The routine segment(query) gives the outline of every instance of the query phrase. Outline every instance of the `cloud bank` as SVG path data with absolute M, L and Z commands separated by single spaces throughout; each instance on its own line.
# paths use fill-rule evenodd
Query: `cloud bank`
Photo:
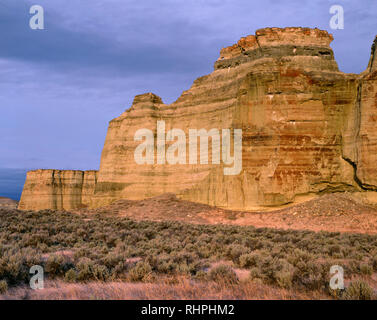
M 98 169 L 108 121 L 117 116 L 131 105 L 134 95 L 146 92 L 155 92 L 167 103 L 173 102 L 183 90 L 188 89 L 195 78 L 210 72 L 221 48 L 232 44 L 242 36 L 254 33 L 257 28 L 297 26 L 325 28 L 334 34 L 335 40 L 332 45 L 341 71 L 358 73 L 364 70 L 368 62 L 371 44 L 377 31 L 377 2 L 372 0 L 358 1 L 339 0 L 345 10 L 345 30 L 329 30 L 329 9 L 333 2 L 325 0 L 316 1 L 302 0 L 281 1 L 207 0 L 163 0 L 159 1 L 109 0 L 55 1 L 41 0 L 0 0 L 0 34 L 2 41 L 0 48 L 0 153 L 0 168 L 25 168 Z M 29 7 L 36 3 L 43 6 L 45 11 L 45 30 L 34 31 L 29 28 Z

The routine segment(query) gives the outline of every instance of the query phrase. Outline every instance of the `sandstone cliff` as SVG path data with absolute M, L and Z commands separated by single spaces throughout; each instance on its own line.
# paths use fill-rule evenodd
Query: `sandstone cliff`
M 89 206 L 94 193 L 97 179 L 97 171 L 49 170 L 37 170 L 28 172 L 18 209 L 22 210 L 61 209 L 69 210 L 83 206 Z
M 19 207 L 23 209 L 69 209 L 83 205 L 98 207 L 119 199 L 141 199 L 171 192 L 183 199 L 234 209 L 253 209 L 268 206 L 277 206 L 296 201 L 302 195 L 339 191 L 377 191 L 377 133 L 373 130 L 377 117 L 377 62 L 375 58 L 376 40 L 373 45 L 371 57 L 367 70 L 359 75 L 339 72 L 330 44 L 333 39 L 326 31 L 304 28 L 266 28 L 239 40 L 236 44 L 221 50 L 219 59 L 215 63 L 213 72 L 194 81 L 192 87 L 181 95 L 174 103 L 166 106 L 158 96 L 151 93 L 136 96 L 130 109 L 110 122 L 99 171 L 87 173 L 71 171 L 40 170 L 29 172 Z M 167 131 L 173 128 L 182 129 L 188 136 L 190 128 L 207 129 L 242 129 L 242 171 L 235 176 L 224 175 L 224 164 L 164 164 L 136 164 L 134 157 L 134 150 L 140 142 L 134 141 L 135 132 L 142 128 L 149 128 L 156 136 L 157 120 L 164 120 Z M 209 161 L 212 153 L 210 144 Z

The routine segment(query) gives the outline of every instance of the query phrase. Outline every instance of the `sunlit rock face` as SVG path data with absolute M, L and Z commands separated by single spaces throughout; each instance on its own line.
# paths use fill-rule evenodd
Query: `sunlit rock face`
M 98 207 L 120 199 L 141 199 L 171 192 L 183 199 L 233 209 L 254 209 L 272 206 L 279 206 L 296 201 L 303 196 L 328 192 L 351 191 L 374 191 L 377 187 L 377 132 L 374 128 L 377 117 L 377 62 L 375 58 L 375 41 L 367 70 L 359 75 L 339 72 L 330 44 L 333 39 L 326 31 L 306 28 L 267 28 L 258 30 L 255 34 L 242 38 L 235 44 L 222 50 L 211 74 L 199 78 L 173 103 L 167 106 L 157 95 L 149 93 L 136 96 L 131 107 L 117 118 L 110 122 L 98 172 L 43 170 L 29 172 L 19 207 L 23 209 L 70 209 L 82 206 Z M 156 138 L 158 121 L 164 121 L 166 133 L 171 129 L 181 129 L 188 138 L 190 129 L 231 129 L 232 134 L 236 129 L 242 129 L 242 170 L 236 175 L 224 175 L 224 168 L 230 166 L 221 162 L 217 164 L 212 163 L 212 140 L 209 139 L 208 164 L 189 164 L 189 141 L 186 145 L 186 164 L 136 164 L 134 151 L 141 142 L 133 140 L 138 129 L 150 129 Z M 166 150 L 174 142 L 167 142 Z M 153 146 L 156 155 L 156 142 Z
M 36 170 L 28 172 L 20 202 L 18 208 L 22 210 L 61 209 L 69 210 L 83 206 L 89 206 L 92 196 L 93 198 L 97 177 L 97 171 L 52 170 Z

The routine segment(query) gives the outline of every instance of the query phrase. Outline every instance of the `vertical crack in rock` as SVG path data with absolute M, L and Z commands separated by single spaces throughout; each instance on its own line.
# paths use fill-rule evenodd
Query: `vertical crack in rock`
M 372 185 L 367 184 L 362 182 L 358 176 L 357 171 L 358 170 L 357 166 L 359 159 L 360 130 L 361 126 L 361 113 L 362 113 L 361 109 L 362 105 L 361 101 L 362 97 L 362 82 L 360 79 L 357 89 L 357 95 L 355 103 L 355 129 L 356 129 L 354 137 L 353 146 L 355 150 L 354 154 L 356 158 L 352 160 L 348 157 L 342 156 L 342 158 L 346 161 L 353 167 L 354 173 L 354 180 L 361 189 L 367 191 L 377 191 L 377 187 Z
M 85 180 L 85 172 L 82 172 L 81 180 L 80 189 L 80 203 L 82 206 L 83 202 L 83 192 Z
M 54 190 L 55 188 L 55 170 L 52 171 L 51 179 L 53 194 L 57 194 L 56 190 Z M 57 197 L 55 196 L 56 197 L 52 197 L 52 208 L 50 209 L 56 209 L 58 207 L 57 204 Z

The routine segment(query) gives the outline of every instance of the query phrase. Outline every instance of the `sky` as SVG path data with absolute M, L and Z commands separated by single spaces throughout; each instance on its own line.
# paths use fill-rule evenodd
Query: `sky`
M 0 0 L 0 168 L 22 169 L 26 170 L 40 168 L 73 169 L 98 169 L 103 146 L 109 121 L 131 106 L 134 95 L 148 92 L 158 94 L 166 104 L 175 101 L 183 91 L 188 89 L 197 77 L 210 73 L 222 47 L 233 45 L 240 37 L 255 33 L 258 28 L 295 26 L 324 28 L 334 35 L 333 50 L 341 71 L 357 73 L 366 69 L 370 54 L 370 48 L 377 31 L 377 1 L 373 0 L 287 0 L 136 0 Z M 331 16 L 328 9 L 335 4 L 343 5 L 345 15 L 344 30 L 331 30 L 329 24 Z M 44 8 L 45 30 L 33 30 L 29 27 L 30 7 L 37 4 Z

